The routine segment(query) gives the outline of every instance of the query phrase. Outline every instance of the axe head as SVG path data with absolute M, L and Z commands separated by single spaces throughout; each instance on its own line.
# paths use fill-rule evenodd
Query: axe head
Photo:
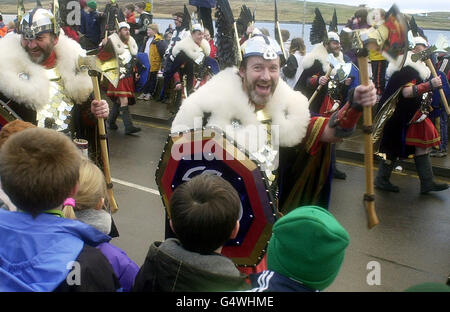
M 120 47 L 112 42 L 122 42 L 116 33 L 115 33 L 108 37 L 106 45 L 95 55 L 80 56 L 78 60 L 78 65 L 80 69 L 88 69 L 91 76 L 104 74 L 102 75 L 115 87 L 117 87 L 119 81 L 120 73 L 119 61 L 118 56 Z M 118 38 L 111 38 L 115 36 Z
M 366 56 L 369 50 L 374 50 L 379 52 L 390 62 L 395 62 L 403 66 L 408 49 L 408 36 L 407 38 L 408 26 L 405 17 L 399 11 L 396 5 L 393 5 L 386 14 L 382 23 L 377 18 L 377 22 L 370 28 L 366 30 L 358 30 L 353 32 L 352 44 L 352 48 L 357 50 L 357 54 L 361 56 Z
M 420 52 L 415 53 L 411 55 L 411 60 L 414 62 L 420 61 L 424 61 L 430 58 L 432 53 L 437 50 L 437 49 L 434 45 Z
M 331 67 L 335 69 L 334 80 L 336 80 L 342 83 L 345 79 L 349 77 L 352 67 L 353 66 L 349 63 L 345 63 L 341 62 L 331 53 L 329 53 L 327 58 L 328 62 L 329 62 Z

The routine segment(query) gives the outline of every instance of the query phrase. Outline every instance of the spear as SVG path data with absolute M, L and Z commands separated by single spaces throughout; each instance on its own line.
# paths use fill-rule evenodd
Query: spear
M 286 57 L 286 55 L 282 39 L 279 22 L 278 17 L 277 2 L 278 1 L 274 0 L 275 22 L 275 35 L 276 41 L 277 39 L 279 43 L 284 57 Z

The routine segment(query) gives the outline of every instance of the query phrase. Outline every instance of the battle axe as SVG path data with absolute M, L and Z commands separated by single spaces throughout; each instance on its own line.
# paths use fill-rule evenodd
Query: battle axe
M 411 56 L 411 60 L 414 62 L 421 61 L 425 62 L 425 63 L 430 70 L 432 74 L 433 78 L 437 78 L 438 76 L 432 62 L 430 58 L 431 54 L 437 50 L 437 49 L 434 45 L 424 50 L 416 53 Z M 439 87 L 439 91 L 442 102 L 446 111 L 447 115 L 450 115 L 450 111 L 446 97 L 442 88 L 443 87 Z
M 329 54 L 328 55 L 327 60 L 330 66 L 325 75 L 326 78 L 329 78 L 333 69 L 334 65 L 339 63 L 339 61 L 334 57 L 332 53 L 331 53 Z M 319 84 L 319 85 L 315 91 L 312 95 L 309 100 L 309 106 L 313 102 L 320 91 L 322 89 L 323 85 Z
M 118 52 L 119 47 L 112 43 L 111 37 L 115 36 L 115 42 L 121 42 L 120 38 L 114 33 L 108 37 L 108 40 L 106 44 L 97 55 L 80 56 L 78 60 L 79 68 L 87 68 L 92 81 L 95 100 L 100 101 L 101 97 L 98 78 L 102 74 L 113 86 L 117 87 L 119 80 L 120 73 L 119 69 Z M 112 188 L 113 188 L 111 177 L 105 127 L 104 118 L 98 118 L 98 126 L 102 159 L 104 167 L 104 172 L 112 213 L 116 212 L 119 209 L 115 200 Z
M 360 72 L 361 85 L 369 86 L 368 61 L 368 54 L 369 50 L 379 51 L 389 61 L 396 61 L 402 67 L 405 61 L 408 46 L 407 33 L 408 28 L 405 18 L 394 4 L 386 14 L 384 20 L 380 20 L 377 24 L 366 30 L 359 30 L 352 32 L 350 36 L 352 44 L 352 48 L 357 51 L 358 65 Z M 373 142 L 372 135 L 373 131 L 372 118 L 372 107 L 364 107 L 363 112 L 363 118 L 365 145 L 366 192 L 364 195 L 364 200 L 368 217 L 368 225 L 369 229 L 380 223 L 375 210 L 375 204 L 373 178 Z

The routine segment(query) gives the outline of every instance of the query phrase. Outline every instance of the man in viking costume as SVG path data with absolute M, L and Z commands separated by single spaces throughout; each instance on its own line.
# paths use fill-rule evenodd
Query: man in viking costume
M 328 208 L 329 184 L 329 143 L 339 141 L 343 137 L 350 135 L 361 114 L 363 106 L 375 105 L 376 91 L 372 83 L 369 87 L 359 86 L 351 92 L 349 102 L 329 118 L 319 116 L 311 118 L 306 97 L 299 92 L 293 90 L 279 78 L 281 48 L 273 39 L 263 35 L 255 35 L 246 42 L 242 61 L 239 68 L 231 67 L 221 71 L 203 86 L 184 100 L 173 122 L 171 132 L 176 133 L 203 126 L 214 126 L 223 130 L 240 145 L 246 147 L 249 153 L 266 164 L 266 175 L 279 192 L 279 209 L 283 214 L 304 204 L 317 204 Z M 272 143 L 271 137 L 279 137 L 279 147 Z M 263 127 L 266 131 L 259 131 L 253 136 L 255 128 Z M 275 167 L 277 162 L 273 159 L 274 155 L 279 158 L 279 168 Z
M 120 79 L 117 87 L 114 87 L 110 82 L 107 91 L 107 96 L 111 98 L 113 102 L 113 106 L 108 121 L 110 130 L 117 130 L 116 120 L 121 112 L 124 126 L 124 132 L 128 135 L 142 131 L 139 127 L 134 127 L 129 109 L 129 105 L 135 104 L 135 98 L 134 94 L 135 90 L 134 76 L 135 70 L 136 56 L 138 51 L 138 47 L 134 39 L 130 34 L 130 28 L 129 24 L 125 22 L 121 22 L 118 26 L 118 34 L 121 42 L 115 42 L 114 37 L 110 38 L 116 46 L 123 46 L 122 53 L 118 56 L 120 68 Z
M 336 69 L 332 70 L 329 58 L 330 53 L 339 63 L 344 63 L 344 57 L 341 51 L 340 38 L 337 32 L 337 18 L 335 10 L 328 32 L 326 30 L 326 25 L 319 10 L 316 8 L 316 14 L 310 38 L 311 43 L 316 44 L 311 52 L 304 57 L 302 63 L 304 69 L 294 89 L 303 93 L 308 99 L 312 97 L 315 92 L 320 86 L 320 90 L 310 104 L 310 110 L 313 116 L 317 115 L 329 117 L 338 109 L 343 105 L 352 82 L 350 77 L 341 83 L 334 81 L 330 84 L 330 76 L 336 75 Z M 346 179 L 346 174 L 336 168 L 335 151 L 335 145 L 331 146 L 332 153 L 331 157 L 332 161 L 333 175 L 335 178 Z
M 399 192 L 399 187 L 390 183 L 390 177 L 396 161 L 400 158 L 406 158 L 410 155 L 414 155 L 415 164 L 420 180 L 420 192 L 424 194 L 434 191 L 441 191 L 448 188 L 447 183 L 439 184 L 434 181 L 429 153 L 433 146 L 439 146 L 440 139 L 435 127 L 428 117 L 430 103 L 433 90 L 442 86 L 441 78 L 431 78 L 429 68 L 420 60 L 413 62 L 411 58 L 412 54 L 425 50 L 428 44 L 424 37 L 417 35 L 413 40 L 413 50 L 408 52 L 404 66 L 400 68 L 394 61 L 390 63 L 387 70 L 387 75 L 390 79 L 380 101 L 383 105 L 378 113 L 383 115 L 387 111 L 393 111 L 385 123 L 382 134 L 379 151 L 386 154 L 386 160 L 382 160 L 374 183 L 376 188 L 392 192 Z M 390 107 L 394 109 L 386 109 Z
M 330 111 L 333 106 L 333 102 L 328 93 L 328 84 L 330 77 L 326 75 L 330 69 L 329 54 L 332 54 L 340 63 L 344 63 L 344 58 L 341 50 L 340 39 L 337 33 L 337 20 L 335 25 L 330 25 L 330 30 L 326 32 L 326 25 L 321 15 L 320 11 L 316 8 L 316 16 L 310 39 L 311 43 L 315 45 L 310 53 L 307 53 L 302 62 L 304 70 L 297 83 L 294 89 L 303 93 L 309 99 L 320 85 L 322 85 L 321 90 L 310 105 L 310 109 L 313 114 L 319 115 L 330 116 Z
M 0 103 L 13 116 L 40 126 L 50 128 L 70 134 L 74 138 L 88 139 L 91 158 L 100 159 L 100 154 L 95 151 L 97 139 L 96 130 L 96 117 L 106 118 L 110 112 L 106 101 L 91 101 L 92 85 L 91 79 L 87 72 L 78 68 L 78 57 L 86 53 L 75 41 L 70 39 L 60 32 L 58 22 L 50 11 L 37 7 L 19 19 L 18 34 L 11 34 L 0 41 L 3 60 L 0 64 Z

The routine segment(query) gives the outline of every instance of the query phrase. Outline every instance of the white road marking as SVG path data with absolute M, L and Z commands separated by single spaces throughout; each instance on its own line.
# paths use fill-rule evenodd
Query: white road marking
M 111 179 L 111 181 L 116 183 L 133 188 L 147 192 L 155 195 L 160 196 L 160 194 L 158 190 L 156 190 L 146 187 L 129 182 L 114 178 Z

